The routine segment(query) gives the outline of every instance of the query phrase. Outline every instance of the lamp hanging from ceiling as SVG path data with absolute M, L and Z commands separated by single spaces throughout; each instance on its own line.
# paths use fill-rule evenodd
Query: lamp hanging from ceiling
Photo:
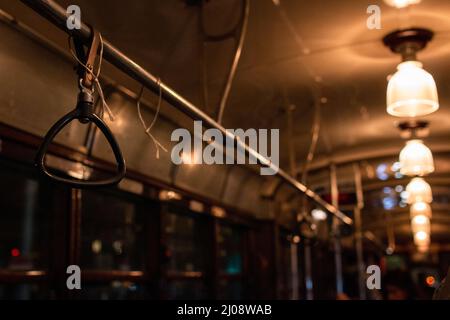
M 430 220 L 427 216 L 423 215 L 416 215 L 411 221 L 411 227 L 414 234 L 420 231 L 423 231 L 429 234 L 430 232 Z
M 387 112 L 393 116 L 402 117 L 415 117 L 430 114 L 438 110 L 439 106 L 437 91 L 436 85 L 432 75 L 422 68 L 422 63 L 415 61 L 407 61 L 400 63 L 397 67 L 397 71 L 389 80 L 387 90 Z
M 433 172 L 435 168 L 434 167 L 434 162 L 432 153 L 428 147 L 424 144 L 422 140 L 414 139 L 407 142 L 405 146 L 401 151 L 399 157 L 400 167 L 400 171 L 403 175 L 412 176 L 424 176 Z
M 427 252 L 429 249 L 431 241 L 430 238 L 431 229 L 429 217 L 422 215 L 417 215 L 412 219 L 411 223 L 411 227 L 413 232 L 414 242 L 419 252 Z
M 438 95 L 436 85 L 432 75 L 423 69 L 422 63 L 417 60 L 416 53 L 426 47 L 427 43 L 433 38 L 433 32 L 426 29 L 416 28 L 394 31 L 383 38 L 383 42 L 387 46 L 394 52 L 402 55 L 403 62 L 398 65 L 397 71 L 389 80 L 387 91 L 387 112 L 391 115 L 399 117 L 414 117 L 427 115 L 432 113 L 439 109 Z
M 406 188 L 407 196 L 407 204 L 414 204 L 423 202 L 424 203 L 431 203 L 433 199 L 432 197 L 432 193 L 430 185 L 422 178 L 417 177 L 413 178 Z
M 429 250 L 430 242 L 431 225 L 430 222 L 431 214 L 431 209 L 430 205 L 424 202 L 417 202 L 412 205 L 410 209 L 411 218 L 411 227 L 414 237 L 414 242 L 419 252 L 425 252 Z
M 416 246 L 421 247 L 428 247 L 430 244 L 430 234 L 424 231 L 420 231 L 415 233 L 414 234 L 414 242 Z
M 418 216 L 424 216 L 430 218 L 431 218 L 432 214 L 432 212 L 431 208 L 429 204 L 424 202 L 415 202 L 417 203 L 413 203 L 410 208 L 410 215 L 412 219 L 413 219 Z
M 385 3 L 393 7 L 400 9 L 400 8 L 404 8 L 410 5 L 417 4 L 421 2 L 421 0 L 384 0 Z

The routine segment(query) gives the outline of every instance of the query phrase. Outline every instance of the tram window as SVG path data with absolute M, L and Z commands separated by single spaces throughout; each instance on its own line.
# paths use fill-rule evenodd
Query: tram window
M 11 168 L 2 161 L 0 173 L 0 269 L 28 270 L 45 269 L 48 265 L 49 222 L 51 209 L 50 192 L 45 185 L 38 180 L 32 178 L 20 168 Z
M 81 241 L 82 245 L 81 254 L 81 266 L 85 268 L 99 270 L 121 270 L 125 271 L 134 270 L 143 270 L 146 251 L 146 239 L 143 231 L 144 227 L 144 214 L 139 209 L 138 205 L 133 202 L 111 194 L 89 191 L 84 191 L 82 195 L 81 226 Z
M 206 244 L 204 237 L 204 227 L 201 220 L 188 215 L 178 214 L 167 212 L 162 215 L 162 228 L 164 257 L 163 262 L 164 271 L 177 273 L 190 272 L 205 272 L 207 255 Z
M 242 282 L 239 278 L 238 280 L 232 279 L 228 279 L 222 278 L 219 282 L 218 299 L 222 300 L 229 299 L 236 300 L 243 299 L 243 293 Z
M 170 299 L 187 299 L 191 300 L 206 299 L 208 298 L 208 289 L 204 281 L 200 279 L 183 279 L 181 280 L 173 280 L 168 283 L 167 290 L 167 294 Z
M 219 223 L 217 233 L 218 266 L 219 268 L 219 282 L 218 299 L 243 299 L 243 259 L 244 239 L 243 230 L 232 225 L 224 223 Z
M 47 289 L 43 286 L 39 284 L 0 284 L 0 300 L 24 300 L 49 299 L 49 293 Z
M 219 224 L 217 239 L 218 246 L 219 262 L 219 271 L 221 274 L 232 275 L 242 274 L 242 258 L 243 244 L 242 233 L 240 229 L 224 224 Z
M 89 300 L 139 300 L 148 299 L 152 298 L 147 289 L 145 285 L 133 282 L 127 281 L 113 281 L 106 284 L 89 284 L 84 286 L 81 291 L 81 298 Z
M 162 245 L 162 250 L 163 254 L 162 263 L 162 270 L 164 270 L 165 276 L 162 282 L 162 289 L 161 293 L 163 298 L 172 299 L 203 299 L 208 298 L 209 289 L 206 283 L 205 275 L 208 267 L 208 259 L 211 260 L 211 252 L 207 251 L 210 245 L 210 241 L 207 241 L 209 235 L 206 222 L 204 218 L 186 213 L 181 208 L 170 207 L 161 215 Z
M 278 273 L 278 278 L 280 279 L 278 285 L 278 290 L 279 298 L 284 299 L 288 299 L 291 297 L 292 289 L 292 281 L 291 258 L 291 243 L 288 237 L 290 233 L 280 228 L 279 239 L 279 257 L 278 264 L 279 262 Z

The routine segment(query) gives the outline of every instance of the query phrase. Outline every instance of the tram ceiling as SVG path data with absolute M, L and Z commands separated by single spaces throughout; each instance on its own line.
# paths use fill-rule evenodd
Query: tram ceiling
M 112 59 L 112 61 L 121 68 L 127 71 L 135 69 L 136 74 L 130 71 L 132 76 L 143 82 L 147 86 L 154 91 L 155 85 L 159 83 L 155 78 L 138 67 L 126 57 L 123 56 L 111 46 L 105 42 L 105 58 L 110 59 L 115 56 L 117 60 Z M 192 117 L 197 119 L 201 119 L 206 122 L 206 126 L 219 128 L 221 130 L 225 130 L 204 113 L 175 93 L 169 88 L 163 84 L 161 86 L 163 89 L 163 96 L 172 104 L 180 108 L 180 110 Z M 300 183 L 289 176 L 286 172 L 279 170 L 279 174 L 286 182 L 290 184 L 296 189 L 301 192 L 306 192 L 307 196 L 320 205 L 324 207 L 332 213 L 341 218 L 345 223 L 351 223 L 351 219 L 347 217 L 335 208 L 321 199 L 320 197 Z M 253 151 L 249 148 L 249 152 L 253 153 Z M 44 2 L 47 5 L 51 2 Z M 32 5 L 37 5 L 34 1 Z M 88 29 L 84 27 L 84 32 Z
M 398 19 L 395 9 L 382 4 L 382 30 L 368 30 L 366 26 L 366 4 L 348 0 L 336 2 L 322 1 L 313 2 L 285 0 L 281 3 L 296 33 L 292 33 L 280 15 L 279 10 L 272 0 L 254 2 L 250 15 L 247 35 L 224 119 L 225 127 L 248 128 L 281 127 L 281 167 L 288 167 L 285 119 L 281 110 L 286 103 L 286 95 L 290 104 L 296 104 L 294 142 L 297 158 L 301 162 L 306 156 L 312 122 L 313 80 L 307 70 L 322 78 L 323 94 L 327 102 L 323 105 L 322 128 L 317 149 L 317 158 L 344 150 L 350 154 L 354 148 L 401 141 L 392 120 L 385 112 L 385 96 L 386 78 L 398 61 L 379 40 L 389 31 L 398 28 Z M 183 1 L 156 2 L 152 1 L 129 1 L 125 8 L 122 1 L 71 1 L 61 0 L 60 5 L 78 4 L 82 9 L 83 19 L 92 23 L 110 40 L 145 68 L 151 70 L 182 95 L 212 116 L 213 108 L 205 107 L 202 95 L 202 36 L 199 32 L 199 7 L 185 5 Z M 421 55 L 421 59 L 436 78 L 442 107 L 450 102 L 446 83 L 450 83 L 449 74 L 441 71 L 449 67 L 447 56 L 450 52 L 447 40 L 450 23 L 446 18 L 450 10 L 449 5 L 436 0 L 428 0 L 410 9 L 410 24 L 422 25 L 435 31 L 435 39 Z M 209 45 L 206 53 L 208 78 L 208 106 L 215 106 L 218 102 L 233 48 L 233 40 Z M 206 3 L 203 16 L 209 33 L 218 34 L 237 24 L 240 4 L 238 0 L 231 1 L 215 0 Z M 432 138 L 448 136 L 448 127 L 443 119 L 450 116 L 448 108 L 442 108 L 439 112 L 427 117 L 432 126 Z M 57 31 L 41 20 L 28 14 L 26 18 L 35 25 L 44 27 L 47 35 L 66 47 L 66 39 Z M 112 68 L 106 68 L 105 72 L 126 83 L 131 81 Z M 179 113 L 166 108 L 165 112 L 185 123 L 187 119 Z M 16 8 L 23 12 L 27 8 Z M 130 83 L 131 89 L 137 86 Z
M 316 168 L 327 163 L 331 153 L 345 158 L 356 150 L 391 145 L 393 150 L 402 144 L 392 119 L 385 112 L 385 94 L 386 78 L 398 61 L 383 45 L 380 40 L 387 32 L 398 27 L 394 9 L 382 5 L 383 29 L 370 31 L 366 27 L 366 4 L 347 0 L 337 2 L 323 1 L 313 2 L 286 0 L 281 2 L 298 34 L 292 34 L 272 0 L 252 2 L 256 9 L 251 11 L 246 41 L 224 118 L 224 127 L 249 128 L 279 127 L 281 131 L 281 167 L 287 168 L 287 136 L 283 111 L 286 101 L 295 105 L 294 143 L 297 161 L 302 162 L 306 156 L 313 116 L 312 105 L 314 100 L 313 87 L 314 80 L 306 69 L 312 69 L 322 80 L 322 93 L 326 100 L 322 107 L 322 123 L 316 158 L 318 162 Z M 205 106 L 202 96 L 201 51 L 202 38 L 198 31 L 198 8 L 189 6 L 182 1 L 167 2 L 143 1 L 129 1 L 125 8 L 122 1 L 72 1 L 60 0 L 60 5 L 79 4 L 83 11 L 83 19 L 92 23 L 110 40 L 146 69 L 151 70 L 206 113 L 212 116 L 212 109 Z M 437 36 L 420 58 L 436 78 L 442 106 L 446 106 L 450 99 L 448 92 L 449 75 L 441 71 L 449 68 L 448 56 L 450 48 L 446 40 L 450 24 L 446 18 L 450 12 L 450 5 L 434 0 L 429 0 L 411 9 L 410 20 L 434 30 Z M 232 51 L 232 43 L 227 42 L 210 45 L 207 52 L 208 80 L 208 105 L 215 105 L 218 101 Z M 237 22 L 240 2 L 217 0 L 206 3 L 204 15 L 207 27 L 214 33 L 221 33 Z M 24 14 L 24 20 L 38 29 L 43 28 L 51 39 L 66 47 L 66 37 L 40 18 L 29 14 L 24 6 L 8 4 Z M 449 133 L 444 120 L 450 116 L 448 108 L 443 108 L 427 118 L 432 128 L 430 139 L 445 140 Z M 132 88 L 137 88 L 136 84 L 113 68 L 107 67 L 105 73 Z M 163 113 L 190 127 L 185 116 L 171 108 L 164 108 Z M 359 159 L 365 157 L 363 151 Z

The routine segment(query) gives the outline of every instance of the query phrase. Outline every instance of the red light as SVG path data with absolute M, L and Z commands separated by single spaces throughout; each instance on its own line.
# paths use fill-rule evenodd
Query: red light
M 16 248 L 13 248 L 11 251 L 11 256 L 14 257 L 19 257 L 20 255 L 20 250 Z
M 435 278 L 432 276 L 427 276 L 425 280 L 428 286 L 430 286 L 430 287 L 434 285 L 435 281 Z

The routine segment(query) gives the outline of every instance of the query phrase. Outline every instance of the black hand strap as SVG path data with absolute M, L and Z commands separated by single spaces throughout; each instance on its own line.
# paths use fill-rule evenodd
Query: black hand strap
M 64 183 L 76 188 L 99 187 L 117 184 L 125 176 L 126 170 L 125 162 L 118 144 L 115 138 L 110 130 L 103 120 L 98 117 L 93 111 L 93 105 L 91 101 L 83 100 L 83 96 L 91 94 L 87 93 L 80 93 L 79 101 L 76 108 L 72 111 L 65 115 L 52 126 L 45 136 L 36 156 L 35 164 L 45 175 L 55 181 Z M 111 147 L 117 163 L 117 171 L 116 175 L 107 179 L 95 181 L 84 181 L 61 177 L 49 172 L 45 165 L 45 156 L 49 146 L 57 134 L 74 119 L 77 119 L 83 122 L 93 122 L 105 136 Z
M 76 188 L 100 187 L 114 185 L 121 181 L 125 175 L 126 171 L 126 167 L 124 158 L 117 142 L 113 134 L 103 120 L 94 113 L 93 96 L 93 92 L 92 88 L 94 79 L 92 73 L 85 71 L 80 77 L 81 91 L 78 96 L 78 102 L 76 108 L 65 115 L 52 126 L 45 136 L 36 156 L 35 164 L 40 170 L 44 174 L 51 179 L 58 182 L 64 183 Z M 45 164 L 45 158 L 49 146 L 57 134 L 74 119 L 78 120 L 82 123 L 92 122 L 97 126 L 104 135 L 111 147 L 117 164 L 117 170 L 116 175 L 106 179 L 100 180 L 81 180 L 62 177 L 49 172 Z M 89 49 L 86 59 L 86 65 L 92 72 L 94 64 L 95 56 L 98 49 L 98 42 L 99 36 L 97 32 L 93 31 L 93 38 L 92 45 Z

